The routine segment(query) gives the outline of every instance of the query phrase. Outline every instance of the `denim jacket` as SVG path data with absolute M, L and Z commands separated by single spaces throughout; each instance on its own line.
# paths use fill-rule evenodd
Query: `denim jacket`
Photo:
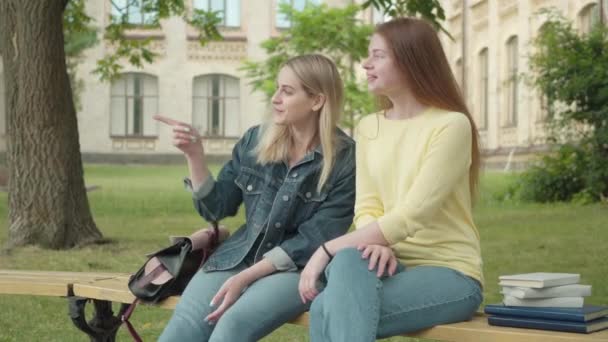
M 306 154 L 304 158 L 290 169 L 285 162 L 258 165 L 254 151 L 258 142 L 259 126 L 255 126 L 247 131 L 234 147 L 231 160 L 224 165 L 215 181 L 212 177 L 192 193 L 194 206 L 202 217 L 208 221 L 219 221 L 225 217 L 235 215 L 243 202 L 247 221 L 213 253 L 202 268 L 207 271 L 232 269 L 249 256 L 253 256 L 253 263 L 265 256 L 279 271 L 293 271 L 303 268 L 313 253 L 322 243 L 346 233 L 354 217 L 355 185 L 355 142 L 342 131 L 337 129 L 337 152 L 333 169 L 321 192 L 317 191 L 317 181 L 321 172 L 323 154 L 320 147 Z

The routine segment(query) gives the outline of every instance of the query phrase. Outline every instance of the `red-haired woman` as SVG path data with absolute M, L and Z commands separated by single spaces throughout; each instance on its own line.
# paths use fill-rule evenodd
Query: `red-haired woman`
M 423 20 L 412 18 L 400 18 L 379 25 L 370 41 L 369 56 L 363 65 L 367 75 L 368 89 L 379 98 L 383 110 L 379 114 L 366 116 L 357 126 L 355 231 L 325 243 L 313 255 L 302 273 L 299 288 L 301 298 L 304 302 L 312 300 L 310 326 L 311 341 L 368 341 L 430 327 L 435 325 L 466 320 L 473 315 L 482 301 L 482 263 L 478 232 L 472 218 L 472 200 L 477 183 L 480 160 L 476 128 L 449 65 L 435 30 Z M 314 285 L 324 270 L 327 284 L 321 294 Z

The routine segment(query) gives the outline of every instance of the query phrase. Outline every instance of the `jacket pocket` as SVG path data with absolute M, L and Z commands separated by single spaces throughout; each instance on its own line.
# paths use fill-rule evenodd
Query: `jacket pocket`
M 327 192 L 320 192 L 320 193 L 315 190 L 310 191 L 298 191 L 296 194 L 300 201 L 301 209 L 297 210 L 298 214 L 296 214 L 297 218 L 297 222 L 301 222 L 306 220 L 312 217 L 315 213 L 318 208 L 327 198 Z
M 243 167 L 242 167 L 239 174 L 234 181 L 241 191 L 243 195 L 243 201 L 246 212 L 246 220 L 251 223 L 257 222 L 253 216 L 265 190 L 265 183 L 264 178 L 259 175 L 253 170 Z
M 244 196 L 249 195 L 259 195 L 262 193 L 264 185 L 264 179 L 258 175 L 247 168 L 242 167 L 239 174 L 235 179 L 234 182 L 241 190 Z

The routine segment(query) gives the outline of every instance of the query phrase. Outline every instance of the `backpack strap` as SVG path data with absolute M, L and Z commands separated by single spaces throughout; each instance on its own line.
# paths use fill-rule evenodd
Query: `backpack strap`
M 210 235 L 210 242 L 207 248 L 203 248 L 201 252 L 203 256 L 202 257 L 201 262 L 198 268 L 200 269 L 207 260 L 208 258 L 219 244 L 219 229 L 217 221 L 211 221 L 213 230 L 209 235 Z
M 159 263 L 151 272 L 143 276 L 135 282 L 135 286 L 142 288 L 143 288 L 154 281 L 154 280 L 162 274 L 168 270 L 165 267 L 162 263 Z
M 216 221 L 212 221 L 213 233 L 211 237 L 211 242 L 209 246 L 209 249 L 213 250 L 214 249 L 218 246 L 219 242 L 219 231 L 218 222 Z
M 139 342 L 143 342 L 143 341 L 129 320 L 131 315 L 133 312 L 136 306 L 139 301 L 140 300 L 136 298 L 130 305 L 123 315 L 121 317 L 121 321 L 126 324 L 127 327 L 134 341 Z

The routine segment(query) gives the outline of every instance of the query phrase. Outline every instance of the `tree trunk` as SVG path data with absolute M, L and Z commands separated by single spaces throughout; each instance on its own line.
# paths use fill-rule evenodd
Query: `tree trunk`
M 7 162 L 9 171 L 8 198 L 8 247 L 32 244 L 54 249 L 62 249 L 82 245 L 100 240 L 102 236 L 91 215 L 84 183 L 76 114 L 66 68 L 62 22 L 63 12 L 68 0 L 1 0 L 0 5 L 0 50 L 5 68 L 7 95 Z

